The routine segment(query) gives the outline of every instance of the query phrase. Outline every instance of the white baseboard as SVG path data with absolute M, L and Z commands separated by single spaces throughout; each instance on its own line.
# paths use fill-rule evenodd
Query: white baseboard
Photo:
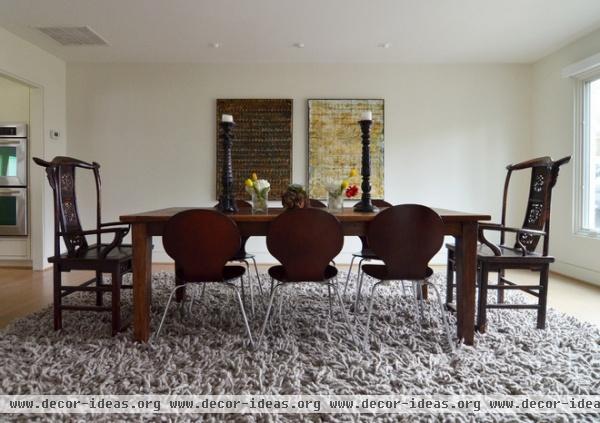
M 550 266 L 552 272 L 564 275 L 570 277 L 595 285 L 600 286 L 600 272 L 595 270 L 575 265 L 558 260 Z
M 4 267 L 11 268 L 32 268 L 32 261 L 30 260 L 0 260 L 0 268 Z

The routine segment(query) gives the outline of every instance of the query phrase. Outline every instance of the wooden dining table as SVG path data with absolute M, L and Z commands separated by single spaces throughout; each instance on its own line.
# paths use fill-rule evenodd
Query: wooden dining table
M 152 297 L 152 236 L 161 237 L 166 223 L 176 213 L 195 207 L 172 207 L 120 216 L 120 221 L 132 225 L 133 265 L 133 334 L 135 340 L 145 342 L 149 341 L 151 318 L 150 308 Z M 433 209 L 442 217 L 446 235 L 454 237 L 456 242 L 456 274 L 457 291 L 456 298 L 457 332 L 458 339 L 469 345 L 473 345 L 475 325 L 476 262 L 478 222 L 491 219 L 490 215 L 469 213 L 442 209 Z M 254 214 L 249 210 L 243 210 L 229 215 L 237 224 L 242 236 L 266 236 L 269 225 L 284 209 L 280 208 L 270 208 L 266 214 Z M 366 235 L 369 222 L 374 219 L 377 213 L 368 213 L 356 212 L 352 209 L 345 209 L 334 215 L 341 221 L 344 236 L 353 236 Z

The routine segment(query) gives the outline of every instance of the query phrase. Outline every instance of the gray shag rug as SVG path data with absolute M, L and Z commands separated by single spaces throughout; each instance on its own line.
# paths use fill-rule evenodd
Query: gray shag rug
M 594 395 L 600 393 L 600 329 L 551 309 L 548 313 L 546 330 L 535 330 L 535 314 L 531 311 L 515 310 L 489 311 L 489 331 L 483 335 L 476 335 L 476 348 L 459 346 L 456 353 L 451 353 L 442 328 L 436 302 L 426 304 L 425 324 L 420 324 L 411 299 L 403 295 L 401 284 L 395 283 L 380 289 L 374 309 L 370 352 L 363 352 L 354 346 L 337 307 L 333 320 L 328 319 L 327 289 L 323 286 L 307 284 L 285 290 L 282 325 L 275 323 L 258 352 L 250 350 L 237 307 L 230 290 L 215 284 L 208 286 L 202 304 L 197 303 L 190 314 L 183 314 L 172 305 L 160 337 L 148 344 L 133 343 L 131 328 L 115 337 L 110 336 L 109 313 L 64 312 L 64 330 L 57 332 L 52 331 L 52 312 L 49 308 L 14 322 L 0 333 L 0 394 L 402 394 L 563 394 Z M 331 415 L 280 415 L 157 415 L 145 418 L 166 421 L 299 421 L 371 421 L 373 416 Z M 536 421 L 531 415 L 379 415 L 377 421 Z M 152 330 L 156 330 L 174 282 L 172 273 L 155 273 L 153 279 Z M 257 300 L 257 312 L 250 324 L 257 338 L 265 314 Z M 141 420 L 140 415 L 94 415 L 94 420 Z M 18 420 L 59 420 L 65 418 L 53 415 L 23 417 L 3 415 Z M 92 296 L 77 293 L 66 301 L 93 301 Z M 123 297 L 124 313 L 131 312 L 131 296 L 127 292 Z M 434 279 L 443 294 L 445 278 L 437 273 Z M 530 301 L 512 292 L 506 299 L 515 302 Z M 565 416 L 544 416 L 545 421 L 569 421 Z M 600 416 L 580 415 L 578 421 L 592 421 Z M 355 292 L 356 278 L 351 278 L 349 293 Z M 367 293 L 373 281 L 365 280 Z M 362 339 L 362 324 L 356 327 Z M 267 275 L 261 275 L 266 288 Z M 455 319 L 448 313 L 452 325 Z

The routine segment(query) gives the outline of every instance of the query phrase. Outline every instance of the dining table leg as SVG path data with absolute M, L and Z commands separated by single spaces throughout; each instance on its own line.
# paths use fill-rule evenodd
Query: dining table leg
M 134 340 L 142 342 L 147 342 L 150 337 L 151 273 L 152 239 L 148 232 L 148 226 L 144 223 L 134 223 L 132 231 L 133 259 L 133 299 L 134 315 L 133 324 Z
M 477 222 L 463 222 L 460 236 L 456 236 L 456 251 L 457 255 L 456 259 L 457 287 L 457 332 L 458 339 L 463 341 L 466 345 L 473 345 L 474 341 L 475 315 L 477 250 L 477 234 L 478 226 Z

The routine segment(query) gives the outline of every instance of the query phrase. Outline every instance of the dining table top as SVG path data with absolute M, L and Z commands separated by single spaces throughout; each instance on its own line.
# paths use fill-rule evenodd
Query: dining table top
M 120 216 L 120 222 L 133 224 L 138 223 L 165 222 L 179 212 L 191 209 L 198 209 L 215 210 L 214 208 L 206 207 L 170 207 L 161 209 L 129 214 Z M 253 214 L 251 208 L 241 209 L 237 212 L 228 214 L 235 222 L 269 222 L 273 220 L 286 209 L 279 207 L 268 208 L 267 213 Z M 482 221 L 490 220 L 491 216 L 487 214 L 466 212 L 437 208 L 433 208 L 440 216 L 445 223 L 472 221 Z M 341 222 L 364 222 L 372 220 L 377 214 L 377 212 L 360 212 L 354 211 L 352 207 L 348 207 L 333 213 Z

